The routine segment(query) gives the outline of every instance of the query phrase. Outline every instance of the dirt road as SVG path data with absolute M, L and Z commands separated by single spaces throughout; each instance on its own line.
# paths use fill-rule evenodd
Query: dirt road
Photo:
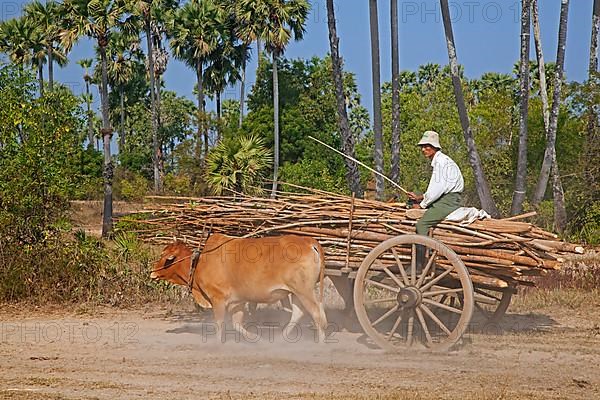
M 337 399 L 397 398 L 408 399 L 600 399 L 600 304 L 593 304 L 585 311 L 557 309 L 525 314 L 509 313 L 502 326 L 503 334 L 470 334 L 466 343 L 457 351 L 446 354 L 409 353 L 405 354 L 387 354 L 368 346 L 361 333 L 337 332 L 327 344 L 313 344 L 314 333 L 307 326 L 300 337 L 283 338 L 278 328 L 263 328 L 260 334 L 237 343 L 232 333 L 229 343 L 221 344 L 210 337 L 210 325 L 200 319 L 196 313 L 148 306 L 146 310 L 118 311 L 107 309 L 94 309 L 79 313 L 0 306 L 0 399 L 102 399 L 149 398 L 166 399 L 237 398 L 276 399 L 280 398 Z

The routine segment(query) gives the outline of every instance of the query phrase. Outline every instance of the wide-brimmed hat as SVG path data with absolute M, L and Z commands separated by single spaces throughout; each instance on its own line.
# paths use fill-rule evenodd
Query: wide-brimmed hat
M 419 146 L 428 144 L 438 149 L 442 149 L 439 140 L 439 135 L 437 132 L 433 131 L 425 131 L 421 139 L 418 143 L 417 145 Z

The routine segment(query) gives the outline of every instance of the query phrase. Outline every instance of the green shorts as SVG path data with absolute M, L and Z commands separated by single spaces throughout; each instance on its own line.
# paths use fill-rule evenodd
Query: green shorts
M 427 235 L 430 228 L 435 226 L 450 214 L 461 206 L 461 193 L 453 192 L 444 195 L 437 200 L 428 207 L 425 213 L 417 223 L 416 226 L 416 233 L 422 235 Z

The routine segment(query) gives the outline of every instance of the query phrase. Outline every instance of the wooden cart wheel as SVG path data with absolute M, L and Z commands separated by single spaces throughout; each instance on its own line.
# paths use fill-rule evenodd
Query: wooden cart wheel
M 474 288 L 475 315 L 482 318 L 483 326 L 498 323 L 505 314 L 510 304 L 512 296 L 514 292 L 514 288 L 494 289 L 476 285 Z
M 383 241 L 369 253 L 358 270 L 354 287 L 354 300 L 356 314 L 364 331 L 377 345 L 386 350 L 396 351 L 413 347 L 422 347 L 436 351 L 446 350 L 459 341 L 469 324 L 473 311 L 473 286 L 467 269 L 455 252 L 437 240 L 419 235 L 403 235 Z M 417 254 L 420 245 L 425 250 L 420 269 L 417 263 Z

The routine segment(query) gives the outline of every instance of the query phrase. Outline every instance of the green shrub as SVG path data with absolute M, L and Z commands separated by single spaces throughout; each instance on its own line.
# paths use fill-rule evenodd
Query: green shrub
M 176 289 L 168 285 L 151 281 L 149 275 L 157 254 L 151 249 L 138 241 L 133 234 L 124 234 L 118 236 L 114 246 L 87 235 L 81 230 L 71 236 L 63 233 L 50 235 L 44 242 L 31 245 L 26 245 L 13 241 L 0 243 L 0 274 L 4 277 L 0 281 L 0 302 L 15 302 L 19 301 L 59 303 L 64 302 L 88 302 L 124 306 L 177 297 Z
M 184 196 L 193 195 L 192 190 L 193 184 L 192 186 L 191 177 L 188 175 L 170 173 L 165 176 L 163 184 L 165 193 L 167 193 L 179 196 Z
M 140 174 L 123 169 L 117 169 L 114 182 L 114 188 L 113 188 L 116 198 L 127 201 L 142 201 L 144 197 L 148 194 L 150 186 L 150 182 Z

